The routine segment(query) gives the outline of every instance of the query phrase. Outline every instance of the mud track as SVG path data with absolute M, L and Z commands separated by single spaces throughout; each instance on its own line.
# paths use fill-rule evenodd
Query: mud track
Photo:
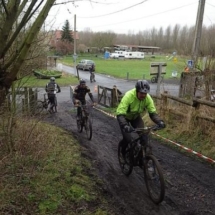
M 88 141 L 85 133 L 78 133 L 76 128 L 75 111 L 71 113 L 72 105 L 70 101 L 58 104 L 58 113 L 47 116 L 47 121 L 65 129 L 71 133 L 80 143 L 86 150 L 89 158 L 92 162 L 96 173 L 100 179 L 104 182 L 104 186 L 101 188 L 108 199 L 112 208 L 117 215 L 208 215 L 215 214 L 215 172 L 214 167 L 193 157 L 190 157 L 154 140 L 153 143 L 153 152 L 159 160 L 163 168 L 166 182 L 166 193 L 164 201 L 160 205 L 156 205 L 149 199 L 145 185 L 142 172 L 139 168 L 135 168 L 132 174 L 128 177 L 122 174 L 118 163 L 117 152 L 117 145 L 121 137 L 117 121 L 113 118 L 97 110 L 93 109 L 91 114 L 93 118 L 93 136 L 91 141 Z

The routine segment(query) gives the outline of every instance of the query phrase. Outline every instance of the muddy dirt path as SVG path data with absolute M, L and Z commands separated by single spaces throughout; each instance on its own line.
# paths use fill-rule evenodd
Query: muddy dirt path
M 87 155 L 92 162 L 98 176 L 104 182 L 103 191 L 112 206 L 115 210 L 117 215 L 205 215 L 215 214 L 215 169 L 209 165 L 194 158 L 189 157 L 170 148 L 156 141 L 153 142 L 153 152 L 159 160 L 164 170 L 166 185 L 166 193 L 164 201 L 160 205 L 156 205 L 149 199 L 144 182 L 143 175 L 139 168 L 135 168 L 132 174 L 128 177 L 124 176 L 121 172 L 118 162 L 117 155 L 117 145 L 121 137 L 120 131 L 116 119 L 112 118 L 97 110 L 93 109 L 92 113 L 93 121 L 93 136 L 91 141 L 88 141 L 85 133 L 77 133 L 75 117 L 75 109 L 71 114 L 72 105 L 70 101 L 60 103 L 58 107 L 58 113 L 47 116 L 47 121 L 65 129 L 71 133 L 80 143 L 85 149 Z

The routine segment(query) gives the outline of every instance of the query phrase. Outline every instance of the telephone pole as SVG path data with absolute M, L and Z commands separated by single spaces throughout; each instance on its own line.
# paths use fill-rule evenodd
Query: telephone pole
M 196 22 L 195 31 L 194 41 L 193 43 L 192 52 L 193 68 L 195 68 L 195 66 L 198 60 L 198 57 L 200 44 L 202 29 L 203 19 L 205 3 L 206 0 L 199 0 L 199 4 L 198 9 Z
M 77 56 L 76 51 L 76 36 L 77 38 L 76 31 L 76 13 L 74 16 L 74 56 L 73 54 L 74 62 L 74 72 L 75 70 L 76 72 L 75 72 L 77 77 L 78 74 L 77 74 L 76 63 Z

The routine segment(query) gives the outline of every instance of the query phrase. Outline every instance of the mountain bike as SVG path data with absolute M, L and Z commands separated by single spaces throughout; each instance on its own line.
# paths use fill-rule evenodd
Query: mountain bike
M 43 95 L 43 100 L 38 100 L 36 105 L 36 109 L 35 109 L 37 114 L 38 113 L 39 113 L 43 111 L 44 109 L 47 110 L 49 105 L 49 101 L 47 97 L 47 95 L 45 92 Z
M 36 109 L 36 113 L 41 113 L 44 109 L 50 111 L 48 112 L 53 113 L 57 112 L 57 98 L 55 94 L 54 95 L 54 101 L 52 104 L 47 97 L 47 93 L 44 93 L 43 96 L 43 100 L 41 100 L 37 101 Z
M 144 174 L 144 178 L 147 190 L 151 199 L 154 203 L 158 204 L 163 201 L 165 193 L 165 185 L 164 178 L 161 166 L 156 158 L 152 153 L 152 148 L 150 145 L 150 137 L 151 131 L 155 131 L 161 129 L 156 124 L 156 126 L 140 128 L 134 129 L 133 133 L 134 132 L 139 134 L 138 137 L 133 139 L 127 146 L 123 154 L 122 149 L 123 140 L 120 141 L 118 145 L 118 158 L 121 169 L 123 173 L 127 176 L 131 174 L 134 166 L 139 166 L 143 170 Z
M 78 131 L 80 134 L 83 130 L 84 129 L 86 133 L 88 141 L 89 140 L 91 140 L 92 136 L 92 121 L 90 115 L 90 107 L 92 107 L 92 105 L 85 105 L 79 104 L 75 106 L 82 108 L 81 109 L 81 110 L 79 118 L 77 118 L 77 125 Z

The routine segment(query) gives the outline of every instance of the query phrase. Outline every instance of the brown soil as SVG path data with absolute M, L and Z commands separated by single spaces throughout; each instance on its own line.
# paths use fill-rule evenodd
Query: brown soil
M 166 192 L 164 201 L 159 205 L 155 205 L 149 198 L 145 185 L 142 172 L 139 168 L 135 168 L 129 178 L 122 174 L 118 163 L 117 152 L 117 146 L 121 136 L 118 124 L 115 118 L 108 116 L 97 110 L 93 109 L 91 114 L 93 119 L 93 136 L 91 141 L 87 140 L 85 133 L 78 133 L 75 118 L 76 113 L 70 111 L 73 107 L 70 101 L 58 104 L 58 113 L 47 116 L 48 122 L 52 123 L 70 132 L 80 143 L 87 150 L 89 159 L 92 161 L 95 171 L 98 176 L 104 183 L 102 189 L 110 204 L 110 207 L 115 210 L 115 214 L 120 215 L 179 215 L 208 215 L 215 214 L 215 172 L 214 167 L 190 155 L 181 153 L 175 149 L 171 148 L 166 145 L 155 140 L 153 142 L 153 152 L 158 159 L 162 166 L 164 171 L 166 186 Z

